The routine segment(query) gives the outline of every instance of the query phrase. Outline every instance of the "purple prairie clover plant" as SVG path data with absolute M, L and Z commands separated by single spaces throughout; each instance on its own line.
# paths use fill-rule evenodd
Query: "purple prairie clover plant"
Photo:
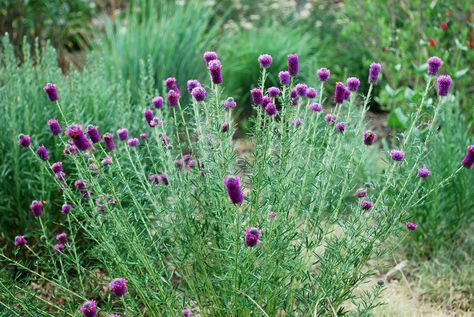
M 151 120 L 152 121 L 154 117 L 154 114 L 152 110 L 148 108 L 146 108 L 143 113 L 145 121 L 146 121 L 149 125 Z
M 186 308 L 182 310 L 182 316 L 185 317 L 191 317 L 191 311 L 187 308 Z
M 127 142 L 128 146 L 134 148 L 132 147 L 137 147 L 139 144 L 139 139 L 137 138 L 131 138 L 127 140 Z
M 247 247 L 254 247 L 258 244 L 260 236 L 261 236 L 261 231 L 259 228 L 253 227 L 248 227 L 245 233 L 245 243 Z
M 139 136 L 139 137 L 141 140 L 145 140 L 148 139 L 149 135 L 146 133 L 141 133 Z
M 64 244 L 68 242 L 68 237 L 66 233 L 63 232 L 56 235 L 56 240 L 59 244 L 60 243 Z
M 157 96 L 152 99 L 152 104 L 155 109 L 159 109 L 163 108 L 163 104 L 164 102 L 163 97 L 159 96 Z
M 310 99 L 313 99 L 317 97 L 317 90 L 315 88 L 309 87 L 306 92 L 306 97 Z
M 31 140 L 29 135 L 25 135 L 21 134 L 20 135 L 18 139 L 18 143 L 21 147 L 26 148 L 28 148 L 31 144 Z
M 229 123 L 226 121 L 222 123 L 221 126 L 221 132 L 224 133 L 228 132 L 229 128 Z
M 44 161 L 48 160 L 49 156 L 49 154 L 45 146 L 42 145 L 38 147 L 37 152 L 36 152 L 39 158 Z
M 341 82 L 337 82 L 335 87 L 334 96 L 334 102 L 337 104 L 343 103 L 346 98 L 345 99 L 346 93 L 346 89 L 343 83 Z
M 265 112 L 270 116 L 274 116 L 278 114 L 277 108 L 276 107 L 274 103 L 269 103 L 265 108 Z
M 180 92 L 178 88 L 176 78 L 172 77 L 168 77 L 164 82 L 165 86 L 166 86 L 168 91 L 174 91 L 178 94 L 180 94 Z
M 296 85 L 294 89 L 299 97 L 306 97 L 308 88 L 309 87 L 305 84 L 300 83 Z
M 222 84 L 223 80 L 222 75 L 222 66 L 221 62 L 217 59 L 213 59 L 215 60 L 211 60 L 208 64 L 208 68 L 212 83 L 216 85 L 218 84 Z
M 278 214 L 274 211 L 270 211 L 267 215 L 268 219 L 270 219 L 270 220 L 275 218 L 277 215 Z
M 104 143 L 107 150 L 107 151 L 112 152 L 116 147 L 114 140 L 114 138 L 113 134 L 109 133 L 105 133 L 103 137 Z M 128 132 L 127 133 L 128 135 Z
M 193 80 L 188 80 L 187 83 L 187 89 L 188 93 L 190 93 L 191 94 L 193 89 L 197 87 L 201 87 L 201 83 L 197 80 L 195 80 L 191 79 Z
M 470 169 L 474 164 L 474 145 L 469 145 L 467 148 L 465 157 L 463 159 L 461 163 L 465 168 Z
M 377 83 L 379 79 L 379 75 L 381 70 L 381 65 L 378 63 L 372 63 L 369 68 L 369 72 L 368 81 L 370 84 L 375 84 Z
M 352 92 L 356 92 L 359 88 L 360 84 L 360 80 L 358 78 L 354 77 L 351 77 L 347 79 L 347 85 L 348 89 Z
M 361 209 L 366 210 L 370 210 L 372 208 L 373 204 L 371 201 L 367 200 L 363 200 L 360 205 Z
M 80 310 L 84 317 L 95 317 L 97 314 L 97 309 L 95 300 L 93 300 L 91 299 L 84 303 L 80 308 Z
M 237 105 L 237 104 L 234 99 L 235 98 L 230 97 L 225 100 L 224 100 L 223 104 L 224 108 L 231 109 L 236 107 Z
M 293 119 L 291 122 L 291 124 L 295 126 L 296 127 L 300 127 L 303 123 L 302 119 L 297 117 L 298 118 Z
M 15 247 L 21 248 L 27 244 L 27 241 L 24 235 L 19 235 L 15 237 L 14 242 Z
M 43 90 L 47 95 L 48 99 L 52 102 L 59 100 L 59 95 L 58 91 L 56 87 L 53 83 L 49 83 L 44 86 Z
M 442 75 L 438 77 L 437 83 L 437 87 L 438 95 L 441 97 L 447 96 L 449 92 L 450 87 L 452 83 L 452 80 L 450 76 L 448 75 Z
M 203 87 L 199 86 L 193 89 L 191 93 L 193 97 L 196 101 L 201 102 L 205 100 L 206 98 L 206 91 Z
M 253 104 L 256 105 L 260 105 L 262 104 L 263 94 L 260 88 L 255 88 L 250 91 L 251 95 L 251 99 Z
M 334 123 L 336 121 L 337 117 L 335 114 L 327 113 L 329 114 L 326 114 L 324 119 L 326 122 L 327 123 Z
M 36 217 L 40 217 L 43 213 L 43 209 L 45 202 L 41 201 L 34 200 L 30 205 L 30 209 L 32 214 Z
M 343 133 L 345 131 L 346 127 L 345 123 L 344 122 L 340 122 L 336 124 L 335 127 L 335 128 L 338 132 Z
M 428 67 L 428 73 L 430 76 L 434 76 L 437 75 L 439 70 L 443 64 L 442 60 L 438 57 L 436 56 L 432 56 L 434 57 L 430 57 L 427 61 Z
M 62 131 L 61 127 L 59 123 L 56 119 L 51 119 L 48 121 L 48 125 L 50 129 L 51 134 L 54 136 L 60 135 Z
M 128 138 L 128 129 L 124 128 L 121 128 L 117 130 L 117 135 L 120 141 L 126 141 Z
M 168 107 L 172 108 L 178 106 L 180 97 L 180 94 L 174 90 L 170 90 L 166 95 Z
M 232 176 L 226 176 L 224 179 L 224 183 L 225 189 L 229 198 L 233 204 L 242 204 L 244 200 L 244 195 L 242 189 L 241 190 L 240 180 L 238 176 L 234 176 L 230 175 Z
M 287 71 L 280 71 L 279 74 L 279 79 L 280 85 L 285 86 L 286 86 L 290 85 L 291 79 L 290 73 Z
M 268 88 L 268 96 L 274 98 L 279 96 L 280 94 L 280 89 L 276 87 L 272 87 Z
M 355 193 L 355 197 L 360 198 L 367 197 L 367 189 L 365 187 L 361 187 L 357 189 Z
M 61 213 L 63 214 L 67 214 L 72 210 L 72 206 L 70 204 L 66 203 L 62 205 L 61 209 Z
M 210 61 L 215 60 L 219 57 L 218 56 L 216 52 L 212 51 L 208 51 L 203 54 L 203 58 L 206 65 L 208 65 Z
M 309 103 L 308 109 L 309 109 L 314 112 L 321 112 L 322 110 L 322 106 L 320 104 L 316 103 L 311 103 L 310 105 Z
M 126 286 L 126 280 L 123 278 L 115 278 L 109 285 L 109 287 L 113 294 L 118 297 L 123 297 L 125 294 L 127 289 Z
M 101 137 L 98 130 L 96 126 L 92 125 L 89 125 L 86 129 L 87 134 L 92 142 L 95 143 L 97 143 L 101 141 Z
M 268 104 L 272 103 L 273 101 L 273 99 L 272 98 L 268 96 L 264 96 L 262 99 L 262 103 L 261 104 L 262 108 L 266 108 Z
M 67 136 L 71 139 L 73 143 L 77 148 L 77 149 L 81 151 L 85 151 L 91 147 L 92 145 L 91 143 L 82 130 L 82 129 L 81 125 L 77 124 L 72 125 L 67 127 L 65 132 Z
M 63 253 L 65 248 L 65 245 L 62 243 L 56 243 L 53 248 L 54 248 L 55 253 L 58 254 Z
M 297 76 L 299 72 L 299 64 L 298 55 L 296 54 L 291 54 L 289 55 L 288 56 L 287 62 L 288 68 L 288 73 L 293 77 Z
M 403 151 L 399 150 L 391 150 L 390 153 L 391 159 L 394 161 L 403 161 L 405 156 L 405 153 Z
M 330 70 L 326 68 L 321 68 L 317 70 L 317 75 L 318 79 L 320 82 L 324 82 L 328 80 L 330 76 Z
M 426 167 L 420 167 L 418 170 L 418 176 L 423 179 L 425 179 L 429 177 L 430 175 L 430 170 Z
M 372 145 L 375 141 L 377 139 L 377 135 L 374 132 L 370 131 L 364 131 L 363 136 L 363 143 L 368 146 Z
M 417 229 L 417 225 L 414 223 L 409 221 L 409 222 L 406 223 L 406 228 L 411 231 L 415 231 Z
M 258 61 L 260 65 L 261 68 L 266 69 L 270 67 L 272 63 L 272 56 L 267 54 L 263 54 L 258 57 Z

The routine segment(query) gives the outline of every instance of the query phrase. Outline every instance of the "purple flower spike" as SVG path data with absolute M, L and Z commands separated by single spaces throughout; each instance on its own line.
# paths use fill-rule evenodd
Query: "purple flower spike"
M 265 112 L 266 110 L 267 115 L 271 116 L 275 116 L 278 112 L 276 107 L 274 103 L 269 103 L 265 108 Z
M 63 214 L 67 214 L 71 211 L 72 207 L 71 205 L 66 203 L 65 205 L 64 203 L 61 209 L 61 213 Z
M 327 123 L 331 123 L 335 122 L 337 118 L 335 114 L 331 114 L 330 113 L 326 114 L 324 119 L 326 122 Z
M 38 217 L 42 215 L 43 211 L 44 202 L 43 201 L 39 201 L 35 200 L 31 203 L 30 207 L 31 213 L 32 211 L 33 216 Z
M 267 54 L 264 54 L 259 56 L 258 61 L 260 65 L 261 68 L 265 69 L 269 68 L 272 63 L 272 56 Z
M 296 54 L 291 54 L 289 55 L 288 56 L 288 70 L 289 74 L 293 77 L 297 76 L 297 75 L 299 71 L 299 66 L 298 55 Z
M 334 97 L 334 101 L 336 104 L 340 104 L 345 101 L 346 89 L 343 83 L 341 82 L 337 82 L 335 88 Z
M 111 157 L 107 156 L 105 156 L 102 161 L 102 165 L 107 166 L 111 164 L 112 164 L 112 160 Z
M 469 145 L 467 148 L 466 154 L 463 160 L 462 159 L 462 164 L 465 168 L 470 169 L 474 164 L 474 145 Z
M 191 315 L 191 313 L 189 309 L 187 308 L 186 308 L 182 310 L 182 313 L 183 317 L 190 317 Z
M 105 133 L 103 137 L 105 146 L 107 150 L 107 151 L 112 152 L 115 148 L 116 146 L 114 142 L 113 135 L 110 133 Z M 127 133 L 128 135 L 128 132 Z
M 55 136 L 59 135 L 62 131 L 61 127 L 59 123 L 56 119 L 51 119 L 48 121 L 48 125 L 53 136 Z
M 55 174 L 60 172 L 63 171 L 63 167 L 62 162 L 56 162 L 52 164 L 51 167 L 52 170 Z
M 144 140 L 148 139 L 148 134 L 146 133 L 141 133 L 139 137 L 140 137 L 140 139 Z
M 365 131 L 363 134 L 363 140 L 364 144 L 369 146 L 373 144 L 377 137 L 377 136 L 374 132 L 370 131 Z
M 392 160 L 397 161 L 403 161 L 404 157 L 405 157 L 405 153 L 403 151 L 397 150 L 392 150 L 390 153 Z
M 219 57 L 218 56 L 216 52 L 212 51 L 208 51 L 203 54 L 203 58 L 206 64 L 207 65 L 208 65 L 210 61 L 215 60 Z
M 357 78 L 355 77 L 351 77 L 347 79 L 347 86 L 350 91 L 354 92 L 358 90 L 360 85 L 360 80 Z
M 197 87 L 200 87 L 201 85 L 201 83 L 197 80 L 188 80 L 187 83 L 187 89 L 188 93 L 190 93 L 191 95 L 192 90 Z
M 407 222 L 406 224 L 406 228 L 411 231 L 415 231 L 417 227 L 417 225 L 415 223 L 411 222 Z
M 244 201 L 244 197 L 243 192 L 240 185 L 240 181 L 238 176 L 226 176 L 224 179 L 224 185 L 229 198 L 233 204 L 240 204 Z
M 31 144 L 31 140 L 29 135 L 26 135 L 20 134 L 18 141 L 18 144 L 22 147 L 24 148 L 28 148 Z
M 163 97 L 159 96 L 157 96 L 152 99 L 152 103 L 153 107 L 157 109 L 161 109 L 163 106 Z
M 276 87 L 270 87 L 268 90 L 268 96 L 274 98 L 279 96 L 280 94 L 280 89 Z
M 173 90 L 171 90 L 166 94 L 167 102 L 169 107 L 175 107 L 177 106 L 179 102 L 180 94 Z
M 208 68 L 211 78 L 212 83 L 215 84 L 221 84 L 223 81 L 222 74 L 222 70 L 221 72 L 222 67 L 221 62 L 217 59 L 213 59 L 215 60 L 211 60 L 208 64 Z
M 21 235 L 19 235 L 15 237 L 14 241 L 14 245 L 19 248 L 25 246 L 27 244 L 27 240 L 26 240 L 25 236 Z
M 60 242 L 58 243 L 62 243 L 64 244 L 68 242 L 68 237 L 66 233 L 63 232 L 56 235 L 56 241 Z
M 63 253 L 65 248 L 64 244 L 62 243 L 58 243 L 54 245 L 54 250 L 56 254 Z
M 122 297 L 125 295 L 126 291 L 126 280 L 123 278 L 117 278 L 112 281 L 109 286 L 114 295 L 118 297 Z
M 200 87 L 195 87 L 192 91 L 192 93 L 191 93 L 195 100 L 199 102 L 204 101 L 206 98 L 206 90 L 202 87 L 198 86 Z
M 117 130 L 117 135 L 120 141 L 124 141 L 127 140 L 128 136 L 128 129 L 124 128 L 122 128 Z
M 175 160 L 175 164 L 176 168 L 181 169 L 182 169 L 183 165 L 183 161 L 179 160 Z
M 147 107 L 144 111 L 144 116 L 145 120 L 148 124 L 153 120 L 154 116 L 154 114 L 152 110 L 148 108 Z
M 313 99 L 317 97 L 317 90 L 315 88 L 311 88 L 311 87 L 307 89 L 306 93 L 306 97 L 310 99 Z
M 369 76 L 368 80 L 370 82 L 368 83 L 375 84 L 377 83 L 379 78 L 378 79 L 381 69 L 381 65 L 378 63 L 373 63 L 370 65 L 369 72 Z
M 279 81 L 282 86 L 288 86 L 290 83 L 290 73 L 287 71 L 280 71 L 279 74 Z
M 228 132 L 229 128 L 229 123 L 227 122 L 223 122 L 221 126 L 221 132 L 224 133 Z
M 179 94 L 180 92 L 178 88 L 176 78 L 172 77 L 170 77 L 166 79 L 164 83 L 167 88 L 168 91 L 174 91 Z
M 55 101 L 59 100 L 59 95 L 56 87 L 53 83 L 49 83 L 45 85 L 43 89 L 46 94 L 47 94 L 48 98 L 51 102 L 55 102 Z
M 425 167 L 422 167 L 418 169 L 418 176 L 423 179 L 425 179 L 429 177 L 430 175 L 430 171 L 429 169 Z
M 89 137 L 93 143 L 97 143 L 101 141 L 101 137 L 96 126 L 92 125 L 89 125 L 86 130 L 87 133 Z
M 325 68 L 320 68 L 319 70 L 318 68 L 317 75 L 318 79 L 320 82 L 324 82 L 328 80 L 330 76 L 330 72 L 329 69 Z
M 245 233 L 245 243 L 247 247 L 254 247 L 258 244 L 260 236 L 261 236 L 261 231 L 259 228 L 253 227 L 248 227 Z
M 80 309 L 81 313 L 86 317 L 95 317 L 97 314 L 96 302 L 95 301 L 91 299 L 82 305 Z
M 68 137 L 72 139 L 74 145 L 81 151 L 85 151 L 92 146 L 91 142 L 88 140 L 82 129 L 81 125 L 77 124 L 67 127 L 65 132 Z
M 230 97 L 228 98 L 223 102 L 223 106 L 226 108 L 235 108 L 237 105 L 234 99 L 235 98 Z
M 443 64 L 442 60 L 438 57 L 436 56 L 432 56 L 434 57 L 430 57 L 427 62 L 428 66 L 428 74 L 431 76 L 436 76 L 440 68 Z
M 300 127 L 303 123 L 302 119 L 298 118 L 294 118 L 296 119 L 292 120 L 291 124 L 297 127 Z
M 273 101 L 274 100 L 270 97 L 267 96 L 263 97 L 261 105 L 264 108 L 266 108 L 268 104 L 272 103 Z
M 49 156 L 49 154 L 45 146 L 41 145 L 42 146 L 39 146 L 37 150 L 37 154 L 40 159 L 44 161 L 48 160 Z
M 275 218 L 277 215 L 278 214 L 274 211 L 270 211 L 267 216 L 270 220 Z
M 294 89 L 296 90 L 297 95 L 301 97 L 305 97 L 307 93 L 308 87 L 306 84 L 303 84 L 299 83 L 301 84 L 297 84 Z
M 335 128 L 338 132 L 343 133 L 345 130 L 346 126 L 344 122 L 340 122 L 336 124 L 335 127 Z
M 317 112 L 321 112 L 322 110 L 322 106 L 319 104 L 315 103 L 311 103 L 308 107 L 311 111 Z
M 439 76 L 437 81 L 438 87 L 438 95 L 441 96 L 447 96 L 449 92 L 450 87 L 452 83 L 452 80 L 450 76 L 448 75 L 442 75 L 440 76 Z
M 162 173 L 158 174 L 153 174 L 149 176 L 149 181 L 154 184 L 159 184 L 168 185 L 169 183 L 168 179 L 166 174 Z
M 136 138 L 132 138 L 128 139 L 127 143 L 129 147 L 135 147 L 139 145 L 139 140 Z
M 363 187 L 356 189 L 355 196 L 358 198 L 362 198 L 367 196 L 367 189 Z
M 250 91 L 251 95 L 252 103 L 256 105 L 261 105 L 263 97 L 263 93 L 262 93 L 261 89 L 257 88 L 255 88 Z
M 369 210 L 371 209 L 373 205 L 371 201 L 365 200 L 364 199 L 361 203 L 361 209 L 365 210 Z
M 163 125 L 163 121 L 160 119 L 156 117 L 155 117 L 149 122 L 149 126 L 152 127 L 161 126 Z

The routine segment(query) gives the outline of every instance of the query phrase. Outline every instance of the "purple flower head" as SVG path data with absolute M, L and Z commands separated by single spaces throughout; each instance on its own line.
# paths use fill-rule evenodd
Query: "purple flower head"
M 179 102 L 180 94 L 177 92 L 173 90 L 171 90 L 166 94 L 167 102 L 169 107 L 175 107 L 177 106 Z
M 334 102 L 337 104 L 339 104 L 343 102 L 346 98 L 345 99 L 346 92 L 346 88 L 342 82 L 337 82 L 335 87 L 334 96 Z
M 26 245 L 27 244 L 27 240 L 26 240 L 25 236 L 21 235 L 19 235 L 15 237 L 14 241 L 14 245 L 17 247 L 22 247 Z
M 71 144 L 67 144 L 64 149 L 63 152 L 63 153 L 67 155 L 71 154 L 76 155 L 77 151 L 77 147 L 76 146 Z
M 84 151 L 91 147 L 92 145 L 90 141 L 87 138 L 82 129 L 81 125 L 77 124 L 72 125 L 67 127 L 65 132 L 67 136 L 71 139 L 73 143 L 80 151 Z
M 297 92 L 296 88 L 293 88 L 290 93 L 290 98 L 293 99 L 297 99 L 298 97 L 298 90 Z
M 256 105 L 261 105 L 263 97 L 263 93 L 262 93 L 261 89 L 257 88 L 255 88 L 250 91 L 251 95 L 252 103 Z
M 221 132 L 224 133 L 228 132 L 229 128 L 229 123 L 225 121 L 225 122 L 222 123 L 221 128 Z
M 53 136 L 55 136 L 59 135 L 62 131 L 61 127 L 59 123 L 56 119 L 51 119 L 48 121 L 48 125 Z
M 128 136 L 128 129 L 126 128 L 121 128 L 117 130 L 117 135 L 120 141 L 124 141 L 127 140 Z
M 415 223 L 411 222 L 407 222 L 406 224 L 406 228 L 411 231 L 415 231 L 417 227 L 417 225 Z
M 62 205 L 61 212 L 63 214 L 67 214 L 71 211 L 72 207 L 70 204 L 65 203 L 65 204 Z
M 369 83 L 374 84 L 376 84 L 378 81 L 379 74 L 381 70 L 381 65 L 378 63 L 372 63 L 370 66 L 369 71 L 369 75 L 368 79 Z
M 279 81 L 282 86 L 288 86 L 290 83 L 290 73 L 287 71 L 280 71 L 279 74 Z
M 351 93 L 351 92 L 346 86 L 344 96 L 344 100 L 349 100 Z
M 364 144 L 369 146 L 373 144 L 377 137 L 377 136 L 374 132 L 370 131 L 364 131 L 363 136 L 363 140 Z
M 258 61 L 260 65 L 260 67 L 265 69 L 270 67 L 270 66 L 272 63 L 272 56 L 267 54 L 263 54 L 258 57 Z
M 452 83 L 452 80 L 450 76 L 448 75 L 442 75 L 440 76 L 439 76 L 437 81 L 438 87 L 438 95 L 441 96 L 447 96 L 449 92 L 450 87 Z
M 303 97 L 305 97 L 307 93 L 308 87 L 306 84 L 300 84 L 302 83 L 298 84 L 297 84 L 294 89 L 296 90 L 298 96 Z
M 163 121 L 160 119 L 156 117 L 155 117 L 149 122 L 149 126 L 152 127 L 161 126 L 163 125 Z
M 287 60 L 288 67 L 288 71 L 289 73 L 292 77 L 297 76 L 297 75 L 299 71 L 299 67 L 298 56 L 297 54 L 292 54 L 288 55 L 288 62 Z
M 45 146 L 41 145 L 42 146 L 39 146 L 37 150 L 37 154 L 40 159 L 44 161 L 48 160 L 49 156 L 49 154 Z
M 428 66 L 428 74 L 431 76 L 436 76 L 440 68 L 443 64 L 442 60 L 438 57 L 436 56 L 432 56 L 434 57 L 430 57 L 427 62 Z
M 25 135 L 21 134 L 19 136 L 18 143 L 21 147 L 26 148 L 28 148 L 31 144 L 31 140 L 29 135 Z
M 317 72 L 317 76 L 319 81 L 323 82 L 327 81 L 330 75 L 330 70 L 326 68 L 319 68 Z
M 365 187 L 361 187 L 356 190 L 355 195 L 358 198 L 362 198 L 367 196 L 367 189 Z
M 167 88 L 168 91 L 174 91 L 179 94 L 180 92 L 178 88 L 176 78 L 172 77 L 170 77 L 166 79 L 164 83 Z
M 144 140 L 148 139 L 148 134 L 146 133 L 141 133 L 139 137 L 140 137 L 140 139 Z
M 279 113 L 278 112 L 276 107 L 274 103 L 269 103 L 265 108 L 265 110 L 267 114 L 267 115 L 272 116 L 274 116 Z
M 139 145 L 139 139 L 137 138 L 132 138 L 128 139 L 127 143 L 129 147 L 135 147 Z
M 274 98 L 279 96 L 280 94 L 280 89 L 276 87 L 270 87 L 268 90 L 268 96 Z
M 62 243 L 64 244 L 68 242 L 68 237 L 66 233 L 63 232 L 56 235 L 56 241 L 60 242 L 58 243 Z
M 311 103 L 310 105 L 309 103 L 308 109 L 309 109 L 315 112 L 321 112 L 322 110 L 322 106 L 320 104 L 316 103 Z
M 82 191 L 80 190 L 85 190 L 86 186 L 85 182 L 84 181 L 79 179 L 74 182 L 74 186 L 77 190 Z
M 185 154 L 183 154 L 182 157 L 185 164 L 188 165 L 191 160 L 192 157 L 191 154 L 187 153 Z
M 187 164 L 188 168 L 194 168 L 195 166 L 196 165 L 194 160 L 190 160 Z
M 154 114 L 152 110 L 148 108 L 147 107 L 144 111 L 144 117 L 147 123 L 149 124 L 152 119 L 153 121 L 154 115 Z
M 65 248 L 64 244 L 62 243 L 58 243 L 54 245 L 54 250 L 56 254 L 63 253 Z
M 217 59 L 213 59 L 215 60 L 211 60 L 208 64 L 208 68 L 211 78 L 212 83 L 215 84 L 220 84 L 223 82 L 222 73 L 222 67 L 221 62 Z
M 262 100 L 261 106 L 264 108 L 266 108 L 268 104 L 272 103 L 273 101 L 273 99 L 272 98 L 268 96 L 264 96 Z
M 397 161 L 402 161 L 404 158 L 405 157 L 405 153 L 403 151 L 399 150 L 391 150 L 390 153 L 392 160 Z
M 311 87 L 307 89 L 306 93 L 306 97 L 310 99 L 313 99 L 317 97 L 317 90 L 315 88 L 311 88 Z
M 80 309 L 81 313 L 86 317 L 95 317 L 97 314 L 96 302 L 95 301 L 91 299 L 83 304 Z
M 327 123 L 331 123 L 335 122 L 337 118 L 335 114 L 331 114 L 329 113 L 327 114 L 326 114 L 324 119 Z
M 62 162 L 56 162 L 51 165 L 51 168 L 54 173 L 58 173 L 62 171 L 63 171 L 63 167 Z
M 107 151 L 112 152 L 115 148 L 116 147 L 114 142 L 114 138 L 112 134 L 110 133 L 105 133 L 103 137 L 105 146 L 107 150 Z M 128 135 L 128 130 L 127 133 Z
M 464 158 L 461 163 L 465 168 L 470 169 L 474 164 L 474 145 L 469 145 L 467 148 L 466 154 Z
M 293 106 L 298 106 L 298 98 L 296 97 L 294 98 L 290 98 L 290 105 Z
M 224 179 L 224 185 L 229 198 L 233 204 L 240 204 L 244 201 L 244 197 L 243 192 L 240 185 L 240 181 L 238 176 L 226 176 Z
M 340 122 L 335 125 L 335 129 L 339 132 L 343 133 L 345 130 L 346 126 L 344 122 Z
M 270 219 L 274 219 L 277 215 L 278 214 L 274 211 L 270 211 L 267 216 L 269 220 Z
M 123 278 L 116 278 L 118 279 L 114 279 L 110 284 L 109 287 L 115 296 L 120 297 L 124 296 L 126 292 L 126 280 Z
M 42 215 L 43 211 L 44 202 L 43 201 L 39 201 L 35 200 L 31 203 L 30 207 L 31 213 L 32 211 L 33 216 L 38 217 Z
M 202 86 L 201 85 L 201 83 L 197 80 L 195 80 L 191 79 L 193 80 L 188 80 L 187 83 L 187 89 L 188 93 L 191 93 L 194 88 Z
M 107 166 L 111 164 L 112 164 L 112 160 L 111 157 L 107 156 L 105 156 L 102 161 L 102 165 Z
M 347 86 L 350 91 L 354 92 L 358 90 L 360 85 L 360 80 L 357 78 L 355 77 L 351 77 L 347 79 Z
M 245 243 L 247 247 L 254 247 L 258 244 L 260 236 L 261 236 L 261 231 L 259 228 L 253 227 L 248 227 L 245 233 Z
M 175 164 L 176 168 L 181 169 L 182 169 L 183 165 L 183 161 L 181 160 L 175 160 Z
M 223 102 L 223 106 L 226 108 L 235 108 L 237 104 L 236 103 L 234 99 L 235 98 L 230 97 L 228 98 Z
M 191 313 L 189 309 L 187 308 L 186 308 L 182 310 L 182 313 L 183 317 L 190 317 L 191 315 Z
M 423 179 L 425 179 L 429 177 L 430 175 L 430 170 L 426 167 L 420 167 L 418 170 L 418 176 Z
M 364 199 L 361 203 L 361 209 L 365 210 L 369 210 L 371 209 L 373 205 L 371 201 L 365 200 Z
M 302 119 L 301 119 L 297 117 L 298 118 L 296 118 L 293 120 L 292 120 L 291 124 L 297 127 L 300 127 L 303 123 Z
M 163 106 L 163 97 L 159 96 L 157 96 L 152 99 L 152 103 L 153 107 L 157 109 L 161 109 Z
M 55 102 L 55 101 L 59 100 L 59 95 L 56 87 L 53 83 L 49 83 L 44 86 L 43 91 L 47 94 L 48 98 L 51 102 Z
M 206 90 L 202 87 L 198 86 L 200 87 L 195 87 L 192 91 L 192 93 L 191 93 L 195 100 L 199 102 L 202 101 L 204 101 L 206 97 Z
M 215 60 L 219 57 L 218 56 L 216 52 L 212 51 L 208 51 L 203 54 L 203 58 L 206 64 L 207 65 L 208 65 L 210 61 Z
M 98 130 L 96 126 L 92 125 L 89 125 L 86 130 L 87 134 L 93 143 L 97 143 L 101 141 L 101 137 Z
M 59 171 L 61 172 L 55 173 L 55 176 L 58 180 L 63 181 L 64 181 L 66 176 L 64 172 L 63 171 Z

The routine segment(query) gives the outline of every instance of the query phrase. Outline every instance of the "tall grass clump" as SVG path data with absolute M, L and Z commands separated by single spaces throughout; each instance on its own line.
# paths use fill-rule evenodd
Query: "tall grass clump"
M 368 260 L 385 253 L 387 238 L 393 234 L 405 236 L 425 224 L 413 220 L 413 209 L 458 175 L 465 174 L 474 161 L 474 152 L 460 163 L 450 166 L 451 174 L 439 184 L 422 182 L 415 192 L 403 182 L 425 161 L 428 146 L 435 140 L 441 110 L 449 97 L 450 77 L 439 76 L 438 99 L 427 130 L 419 130 L 420 112 L 414 114 L 411 127 L 389 151 L 379 151 L 376 133 L 366 129 L 365 116 L 373 87 L 378 84 L 381 64 L 370 64 L 368 93 L 359 92 L 360 80 L 355 77 L 336 83 L 333 97 L 326 93 L 330 71 L 322 67 L 317 71 L 319 81 L 315 90 L 300 81 L 298 55 L 289 54 L 286 69 L 275 68 L 270 55 L 263 54 L 257 59 L 262 69 L 251 98 L 257 113 L 250 138 L 254 145 L 250 155 L 238 156 L 232 137 L 235 131 L 230 111 L 241 106 L 226 94 L 224 87 L 233 77 L 222 77 L 223 64 L 214 52 L 207 52 L 200 62 L 203 75 L 208 67 L 211 83 L 190 81 L 185 88 L 167 79 L 167 108 L 156 98 L 156 109 L 134 109 L 135 117 L 145 119 L 139 128 L 124 123 L 117 131 L 117 125 L 88 127 L 73 113 L 63 113 L 72 106 L 64 96 L 72 87 L 48 84 L 45 88 L 51 109 L 57 106 L 56 116 L 64 132 L 49 136 L 36 134 L 11 136 L 18 144 L 15 150 L 37 160 L 29 168 L 32 175 L 49 174 L 64 199 L 62 208 L 51 207 L 40 193 L 29 195 L 30 210 L 22 210 L 35 224 L 16 236 L 0 255 L 4 282 L 0 284 L 2 309 L 10 314 L 32 312 L 37 316 L 95 316 L 112 314 L 158 316 L 280 316 L 287 315 L 318 316 L 354 314 L 365 315 L 379 305 L 378 298 L 383 289 L 381 285 L 371 285 L 365 293 L 357 289 L 373 273 Z M 358 176 L 376 154 L 387 159 L 381 177 L 371 176 L 372 182 Z M 67 155 L 51 153 L 49 159 L 35 153 L 36 146 L 47 139 L 61 147 L 76 148 Z M 62 214 L 54 230 L 44 221 L 46 214 Z M 420 103 L 420 109 L 437 78 L 433 73 Z M 279 72 L 279 85 L 267 89 L 266 80 Z M 187 90 L 193 96 L 188 108 L 180 103 Z

